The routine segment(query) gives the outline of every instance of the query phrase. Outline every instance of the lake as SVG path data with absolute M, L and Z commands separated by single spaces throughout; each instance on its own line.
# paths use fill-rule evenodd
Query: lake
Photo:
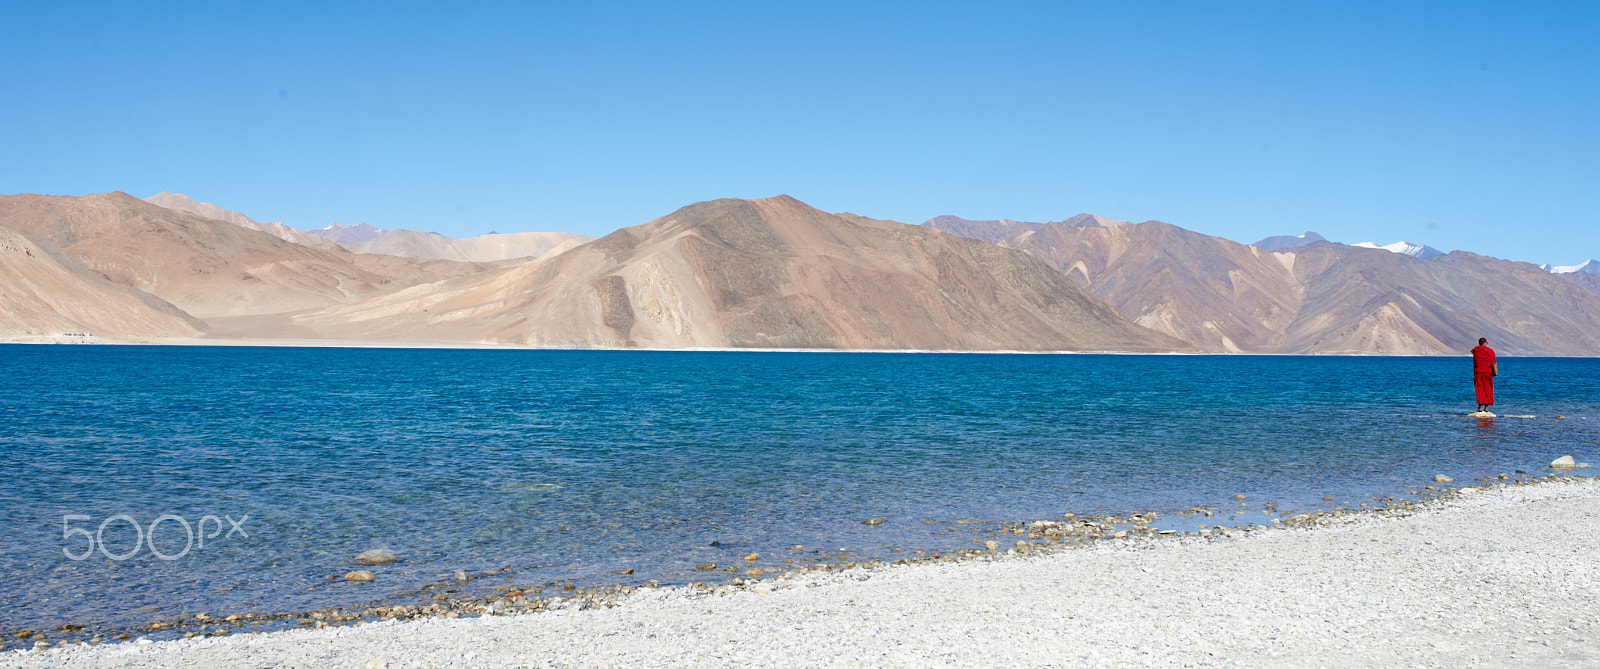
M 467 589 L 485 594 L 498 585 L 683 583 L 714 578 L 695 564 L 780 565 L 833 558 L 878 559 L 971 547 L 975 533 L 1011 521 L 1242 504 L 1304 510 L 1350 507 L 1449 475 L 1461 483 L 1518 469 L 1539 475 L 1557 455 L 1600 462 L 1600 359 L 1502 359 L 1496 412 L 1530 417 L 1476 421 L 1468 358 L 582 351 L 2 345 L 0 349 L 0 452 L 8 466 L 0 497 L 0 631 L 79 625 L 110 630 L 193 613 L 287 612 L 411 599 L 461 569 L 477 577 Z M 380 546 L 402 556 L 366 584 L 328 580 L 356 568 L 351 557 Z

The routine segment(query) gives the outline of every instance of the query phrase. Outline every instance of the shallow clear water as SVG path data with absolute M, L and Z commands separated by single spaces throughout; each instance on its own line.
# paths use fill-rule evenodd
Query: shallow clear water
M 471 586 L 704 581 L 694 563 L 739 564 L 754 551 L 762 567 L 833 556 L 890 558 L 889 548 L 944 550 L 969 547 L 974 527 L 1074 513 L 1236 506 L 1235 494 L 1300 510 L 1352 505 L 1448 474 L 1460 481 L 1520 469 L 1539 474 L 1559 454 L 1600 462 L 1600 359 L 1502 359 L 1498 412 L 1536 417 L 1475 421 L 1468 360 L 1426 358 L 414 350 L 0 345 L 0 448 L 7 479 L 0 493 L 0 631 L 77 624 L 106 629 L 197 613 L 287 612 L 413 597 L 418 586 L 445 581 L 453 571 L 500 572 Z M 179 517 L 211 538 L 174 560 L 159 560 L 119 513 L 148 528 L 163 513 Z M 352 569 L 351 556 L 385 546 L 405 559 L 371 569 L 380 577 L 368 585 L 327 580 Z M 160 553 L 178 555 L 188 534 L 170 518 L 150 532 Z

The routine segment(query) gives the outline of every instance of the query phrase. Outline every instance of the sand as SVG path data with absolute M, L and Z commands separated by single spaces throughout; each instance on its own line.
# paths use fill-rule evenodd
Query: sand
M 644 666 L 710 667 L 725 666 L 1568 666 L 1600 664 L 1600 479 L 1573 477 L 1557 482 L 1489 488 L 1429 503 L 1404 518 L 1371 513 L 1342 517 L 1323 527 L 1232 532 L 1226 539 L 1138 539 L 1040 555 L 792 576 L 708 595 L 682 588 L 644 588 L 606 609 L 550 611 L 516 616 L 423 620 L 92 647 L 76 646 L 0 654 L 0 665 L 100 667 L 207 666 L 225 667 Z

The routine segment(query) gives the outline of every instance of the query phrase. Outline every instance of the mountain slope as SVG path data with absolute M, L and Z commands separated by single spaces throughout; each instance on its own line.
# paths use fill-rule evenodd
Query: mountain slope
M 136 289 L 113 283 L 84 267 L 50 242 L 0 226 L 0 305 L 0 336 L 45 335 L 76 333 L 112 338 L 147 337 L 189 337 L 199 335 L 207 326 L 169 303 Z
M 1078 284 L 1107 300 L 1123 315 L 1146 327 L 1189 341 L 1204 350 L 1220 352 L 1271 350 L 1276 333 L 1288 324 L 1298 311 L 1304 293 L 1296 286 L 1289 268 L 1272 253 L 1158 222 L 1084 226 L 1053 223 L 1001 243 L 1039 258 Z
M 81 264 L 112 281 L 153 294 L 200 318 L 284 312 L 329 306 L 411 285 L 485 271 L 493 266 L 365 255 L 308 247 L 226 222 L 158 206 L 119 192 L 78 197 L 30 195 L 0 195 L 0 225 L 49 240 Z
M 295 317 L 301 326 L 341 336 L 371 336 L 379 332 L 410 339 L 479 340 L 547 346 L 732 347 L 1001 350 L 1105 350 L 1160 351 L 1186 349 L 1185 344 L 1134 325 L 1033 258 L 1006 249 L 903 224 L 821 212 L 786 196 L 756 200 L 720 200 L 695 204 L 643 225 L 624 229 L 551 258 L 490 274 L 425 286 Z

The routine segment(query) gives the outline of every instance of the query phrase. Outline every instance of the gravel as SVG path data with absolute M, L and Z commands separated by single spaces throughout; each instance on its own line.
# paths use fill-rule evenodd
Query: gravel
M 683 666 L 937 667 L 942 666 L 1600 666 L 1600 479 L 1582 479 L 1488 488 L 1423 506 L 1404 518 L 1375 513 L 1341 517 L 1322 527 L 1232 532 L 1228 539 L 1154 538 L 1108 541 L 1094 547 L 1034 556 L 789 576 L 707 594 L 684 588 L 643 588 L 609 608 L 459 619 L 432 619 L 182 640 L 5 652 L 0 666 L 41 667 L 210 666 L 214 667 Z

